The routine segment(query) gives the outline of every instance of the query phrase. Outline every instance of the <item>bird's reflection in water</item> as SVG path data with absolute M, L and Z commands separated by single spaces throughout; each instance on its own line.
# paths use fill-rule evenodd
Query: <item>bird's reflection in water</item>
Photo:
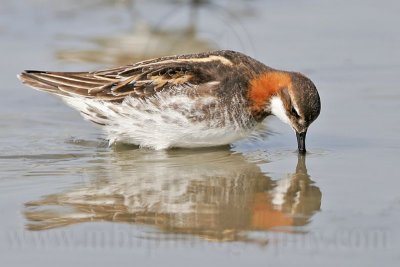
M 201 150 L 194 152 L 178 150 L 160 152 L 140 150 L 115 151 L 109 159 L 94 161 L 92 170 L 88 169 L 87 174 L 92 177 L 86 183 L 62 193 L 46 196 L 39 200 L 26 203 L 25 217 L 28 221 L 27 228 L 31 230 L 42 230 L 66 226 L 84 222 L 105 221 L 119 223 L 144 224 L 153 226 L 159 234 L 187 234 L 211 240 L 224 241 L 247 241 L 246 232 L 254 230 L 267 230 L 291 232 L 296 231 L 296 226 L 306 225 L 314 213 L 319 210 L 321 202 L 321 192 L 313 183 L 306 171 L 305 157 L 299 156 L 295 172 L 275 180 L 261 171 L 260 167 L 247 159 L 241 153 L 233 153 L 227 149 Z

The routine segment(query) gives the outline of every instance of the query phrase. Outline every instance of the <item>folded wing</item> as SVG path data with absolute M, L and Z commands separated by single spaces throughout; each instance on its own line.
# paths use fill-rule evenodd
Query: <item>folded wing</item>
M 117 68 L 92 72 L 64 72 L 34 71 L 28 70 L 21 73 L 19 77 L 22 82 L 36 89 L 58 95 L 65 96 L 77 96 L 106 101 L 122 101 L 125 97 L 129 96 L 137 98 L 146 98 L 152 96 L 161 91 L 169 90 L 178 86 L 196 85 L 200 85 L 199 88 L 204 88 L 202 85 L 219 83 L 232 66 L 231 62 L 223 56 L 218 56 L 204 53 L 202 57 L 198 55 L 192 58 L 188 56 L 183 57 L 179 56 L 168 57 L 140 62 L 135 64 Z

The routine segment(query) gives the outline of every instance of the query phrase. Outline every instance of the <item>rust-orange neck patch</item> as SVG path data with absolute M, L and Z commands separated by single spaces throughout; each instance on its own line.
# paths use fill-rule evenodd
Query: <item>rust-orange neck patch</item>
M 250 83 L 249 98 L 252 102 L 253 109 L 262 109 L 270 98 L 274 95 L 276 95 L 279 90 L 286 87 L 287 88 L 291 86 L 291 78 L 289 74 L 284 72 L 276 71 L 267 72 L 251 80 Z

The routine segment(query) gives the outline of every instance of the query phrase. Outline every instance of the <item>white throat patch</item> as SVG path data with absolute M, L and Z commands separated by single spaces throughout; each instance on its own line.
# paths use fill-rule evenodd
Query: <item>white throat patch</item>
M 290 121 L 286 113 L 282 100 L 278 96 L 274 96 L 271 100 L 271 113 L 276 116 L 282 121 L 290 125 Z

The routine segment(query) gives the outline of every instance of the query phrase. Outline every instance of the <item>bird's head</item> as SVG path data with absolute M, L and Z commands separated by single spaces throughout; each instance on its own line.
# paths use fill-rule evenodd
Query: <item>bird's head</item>
M 317 89 L 312 81 L 300 73 L 276 71 L 270 71 L 253 80 L 251 84 L 250 97 L 255 105 L 262 108 L 265 112 L 276 116 L 282 121 L 290 125 L 296 133 L 298 145 L 298 149 L 300 153 L 306 153 L 305 138 L 309 125 L 319 116 L 321 107 L 320 98 Z

